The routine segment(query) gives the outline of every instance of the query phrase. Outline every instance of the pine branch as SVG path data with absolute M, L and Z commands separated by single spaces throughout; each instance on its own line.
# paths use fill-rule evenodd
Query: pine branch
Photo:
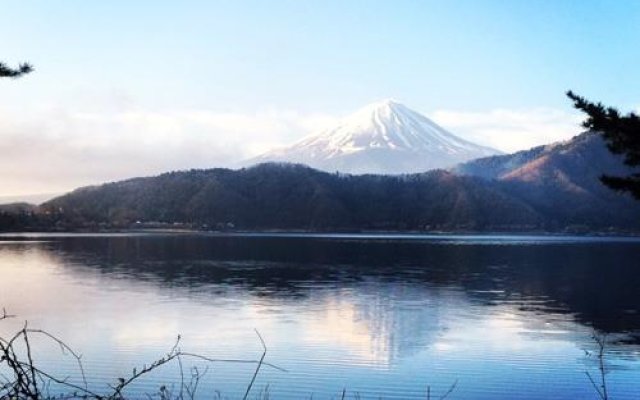
M 582 124 L 587 129 L 600 133 L 605 141 L 608 148 L 612 153 L 623 155 L 625 164 L 631 167 L 640 166 L 640 116 L 632 112 L 623 115 L 615 108 L 606 106 L 599 102 L 595 103 L 587 100 L 571 91 L 565 94 L 572 100 L 575 108 L 585 113 L 587 117 Z M 614 176 L 605 176 L 600 179 L 605 185 L 614 190 L 627 191 L 640 200 L 640 180 L 638 174 L 632 174 L 626 177 Z
M 4 77 L 17 78 L 27 74 L 33 71 L 34 69 L 32 65 L 27 63 L 22 63 L 15 69 L 8 66 L 4 63 L 0 63 L 0 77 Z

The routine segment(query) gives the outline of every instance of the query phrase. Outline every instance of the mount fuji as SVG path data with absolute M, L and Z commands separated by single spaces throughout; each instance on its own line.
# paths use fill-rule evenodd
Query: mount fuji
M 282 162 L 301 163 L 317 169 L 332 172 L 337 171 L 356 174 L 374 173 L 379 174 L 396 174 L 420 172 L 433 169 L 451 167 L 457 164 L 478 158 L 500 154 L 500 151 L 475 144 L 454 135 L 424 116 L 393 100 L 384 100 L 364 107 L 342 120 L 334 127 L 309 136 L 289 146 L 273 150 L 247 161 L 247 164 L 266 162 Z

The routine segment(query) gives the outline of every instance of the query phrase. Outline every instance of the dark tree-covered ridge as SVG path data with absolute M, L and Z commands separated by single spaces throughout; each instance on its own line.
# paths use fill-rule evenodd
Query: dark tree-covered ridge
M 574 102 L 574 107 L 586 113 L 588 117 L 583 123 L 584 127 L 602 134 L 610 151 L 616 154 L 624 155 L 624 163 L 631 167 L 640 167 L 640 117 L 632 111 L 623 116 L 616 108 L 604 106 L 601 102 L 594 103 L 568 90 L 567 95 Z M 615 190 L 630 192 L 636 199 L 640 200 L 640 172 L 635 172 L 625 176 L 613 176 L 603 175 L 600 180 L 609 187 Z
M 26 63 L 19 64 L 17 68 L 12 68 L 8 66 L 4 63 L 0 62 L 0 77 L 6 77 L 17 78 L 29 73 L 33 71 L 33 65 Z
M 597 180 L 602 171 L 614 175 L 625 175 L 627 170 L 619 157 L 608 151 L 600 135 L 590 132 L 575 138 L 568 143 L 551 146 L 530 162 L 497 178 L 474 176 L 474 166 L 486 168 L 488 163 L 481 160 L 458 171 L 465 176 L 442 170 L 399 176 L 331 174 L 300 165 L 282 164 L 264 164 L 238 170 L 220 169 L 182 171 L 82 188 L 52 200 L 32 210 L 16 211 L 7 210 L 3 224 L 0 207 L 0 230 L 89 230 L 143 228 L 190 228 L 212 230 L 396 231 L 474 231 L 495 232 L 518 231 L 619 232 L 625 230 L 640 231 L 640 203 L 627 196 L 609 190 Z M 499 157 L 492 157 L 489 164 L 512 163 Z M 518 153 L 510 157 L 521 158 Z
M 544 158 L 553 163 L 532 174 L 540 179 L 531 180 L 531 173 L 509 179 L 492 180 L 474 176 L 460 176 L 448 171 L 438 170 L 402 176 L 329 174 L 300 165 L 282 164 L 263 164 L 239 170 L 218 169 L 182 171 L 82 188 L 43 204 L 39 209 L 59 229 L 144 226 L 149 223 L 182 224 L 213 229 L 268 230 L 272 229 L 318 231 L 479 231 L 589 230 L 626 229 L 638 230 L 640 226 L 640 203 L 604 188 L 598 181 L 599 171 L 611 171 L 605 161 L 598 162 L 593 159 L 604 158 L 623 164 L 606 149 L 601 137 L 594 133 L 574 139 L 575 146 L 556 146 L 563 157 L 550 153 Z M 594 173 L 584 177 L 583 161 L 600 166 L 593 168 Z
M 42 208 L 65 225 L 90 227 L 94 224 L 128 226 L 136 221 L 181 222 L 214 227 L 230 223 L 237 229 L 256 229 L 349 230 L 498 229 L 506 227 L 526 229 L 536 228 L 542 222 L 538 215 L 524 203 L 511 197 L 494 184 L 469 177 L 458 177 L 443 170 L 404 176 L 382 176 L 372 175 L 356 176 L 324 173 L 301 165 L 283 164 L 262 164 L 252 167 L 235 171 L 226 169 L 194 170 L 168 173 L 148 178 L 139 178 L 92 187 L 82 188 L 44 204 Z

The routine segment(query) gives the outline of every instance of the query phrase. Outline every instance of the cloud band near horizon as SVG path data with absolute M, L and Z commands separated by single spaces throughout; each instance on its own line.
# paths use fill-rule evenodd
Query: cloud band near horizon
M 286 145 L 311 133 L 327 128 L 338 121 L 338 116 L 319 113 L 305 114 L 290 110 L 269 109 L 251 113 L 218 112 L 207 110 L 177 110 L 166 112 L 143 110 L 101 110 L 80 111 L 48 107 L 28 116 L 17 113 L 0 113 L 0 179 L 3 183 L 0 192 L 1 197 L 65 192 L 80 186 L 192 168 L 235 167 L 243 160 L 278 146 Z M 529 110 L 497 109 L 484 112 L 451 110 L 440 110 L 424 114 L 451 132 L 468 140 L 507 152 L 511 152 L 570 138 L 580 132 L 581 115 L 558 110 L 539 108 Z

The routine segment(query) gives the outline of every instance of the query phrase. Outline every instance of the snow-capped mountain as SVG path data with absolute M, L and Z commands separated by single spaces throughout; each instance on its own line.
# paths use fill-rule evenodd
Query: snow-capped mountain
M 394 174 L 420 172 L 432 169 L 450 167 L 456 164 L 477 158 L 500 154 L 497 150 L 472 143 L 450 133 L 426 117 L 397 102 L 390 100 L 385 100 L 367 106 L 344 118 L 334 127 L 307 137 L 289 146 L 268 152 L 248 161 L 252 164 L 268 161 L 302 163 L 318 169 L 332 172 L 337 171 L 357 174 L 366 173 Z

